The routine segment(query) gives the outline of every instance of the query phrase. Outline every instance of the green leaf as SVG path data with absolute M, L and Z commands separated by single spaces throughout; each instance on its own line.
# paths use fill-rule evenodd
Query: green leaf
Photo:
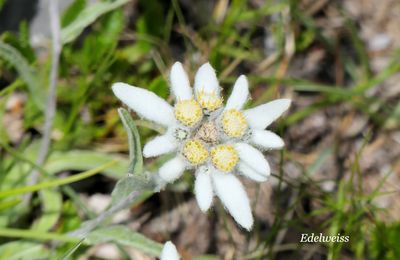
M 143 160 L 140 141 L 140 137 L 136 126 L 130 114 L 127 110 L 123 108 L 118 108 L 118 112 L 125 128 L 127 132 L 129 145 L 129 150 L 130 164 L 128 170 L 128 172 L 133 174 L 138 175 L 142 174 L 143 168 Z
M 70 259 L 70 258 L 73 254 L 81 245 L 85 239 L 82 239 L 77 243 L 64 254 L 61 258 L 62 260 L 66 260 Z
M 400 238 L 400 223 L 398 222 L 388 224 L 386 223 L 382 223 L 378 222 L 375 227 L 372 231 L 369 249 L 371 255 L 371 259 L 399 259 L 400 255 L 400 249 L 398 246 Z
M 24 229 L 4 228 L 0 227 L 0 237 L 19 238 L 24 238 L 38 240 L 46 241 L 47 240 L 52 240 L 66 242 L 77 243 L 81 240 L 70 236 L 57 233 L 52 233 L 36 231 Z
M 55 152 L 51 154 L 43 167 L 44 172 L 50 176 L 54 175 L 61 172 L 74 170 L 79 171 L 85 171 L 96 168 L 112 160 L 116 161 L 109 168 L 103 169 L 102 174 L 110 178 L 118 180 L 126 176 L 127 169 L 129 165 L 128 158 L 124 156 L 108 154 L 95 151 L 74 150 L 65 152 Z M 22 151 L 15 150 L 0 142 L 0 146 L 4 148 L 16 158 L 20 161 L 0 176 L 2 178 L 0 182 L 0 191 L 4 191 L 13 189 L 26 185 L 27 172 L 35 165 L 34 160 L 37 149 L 36 145 L 32 145 Z M 19 197 L 15 197 L 0 202 L 0 208 L 3 212 L 0 215 L 0 226 L 6 226 L 10 220 L 14 219 L 15 214 L 25 209 L 21 207 L 12 206 L 19 203 Z M 13 162 L 12 157 L 7 156 L 0 161 L 6 165 L 12 165 Z M 54 178 L 46 178 L 47 181 Z
M 126 175 L 126 170 L 128 167 L 129 163 L 126 157 L 99 152 L 95 151 L 75 150 L 64 152 L 55 152 L 51 154 L 43 168 L 50 174 L 54 174 L 60 172 L 70 170 L 74 170 L 83 171 L 95 168 L 112 160 L 118 161 L 113 165 L 103 171 L 108 177 L 115 179 L 119 179 Z
M 68 184 L 79 181 L 100 173 L 100 172 L 116 163 L 115 160 L 107 163 L 99 167 L 77 174 L 70 176 L 65 178 L 46 181 L 33 185 L 20 187 L 8 190 L 0 191 L 0 198 L 16 195 L 25 194 L 23 193 L 38 191 L 46 188 L 55 187 Z
M 38 243 L 25 241 L 13 241 L 0 246 L 0 259 L 16 260 L 25 259 L 41 259 L 49 257 L 49 252 L 42 243 Z
M 102 15 L 119 7 L 128 2 L 130 0 L 118 0 L 114 1 L 109 1 L 99 2 L 95 4 L 90 5 L 83 10 L 69 25 L 61 30 L 61 39 L 63 44 L 68 43 L 76 39 L 82 32 L 85 28 L 91 24 L 96 20 Z
M 115 242 L 121 245 L 126 246 L 130 246 L 138 249 L 149 254 L 153 255 L 158 257 L 161 253 L 163 245 L 147 238 L 141 234 L 133 231 L 125 226 L 117 225 L 116 226 L 112 226 L 98 229 L 90 233 L 86 238 L 85 242 L 91 245 L 108 242 Z
M 108 154 L 103 152 L 79 150 L 72 150 L 65 152 L 53 152 L 49 157 L 43 168 L 44 172 L 49 175 L 54 175 L 61 172 L 73 170 L 80 171 L 86 171 L 100 166 L 112 160 L 117 162 L 106 169 L 102 173 L 111 178 L 119 180 L 126 175 L 127 170 L 129 163 L 128 159 L 124 156 Z M 6 174 L 1 175 L 0 190 L 5 190 L 14 188 L 26 182 L 26 172 L 30 170 L 33 167 L 40 169 L 35 166 L 34 159 L 36 156 L 38 146 L 36 141 L 22 151 L 15 150 L 5 144 L 0 142 L 0 146 L 4 148 L 9 153 L 14 157 L 18 159 L 19 163 L 14 165 Z M 12 157 L 5 156 L 2 161 L 6 165 L 12 163 Z
M 7 0 L 0 0 L 0 11 L 2 9 L 6 1 Z
M 0 58 L 4 59 L 14 67 L 17 71 L 19 75 L 24 81 L 27 85 L 28 89 L 35 104 L 38 108 L 44 111 L 45 107 L 45 95 L 44 90 L 41 86 L 39 79 L 37 77 L 38 73 L 32 68 L 24 57 L 15 48 L 8 44 L 0 40 Z
M 117 204 L 121 201 L 125 199 L 132 191 L 144 191 L 133 203 L 140 201 L 150 196 L 153 192 L 154 186 L 149 179 L 141 176 L 137 176 L 133 175 L 134 176 L 129 176 L 122 179 L 118 181 L 112 193 L 112 197 L 111 206 Z
M 14 207 L 20 203 L 22 201 L 19 199 L 12 199 L 14 200 L 9 200 L 0 202 L 0 211 L 2 211 L 11 207 Z
M 60 192 L 54 190 L 44 189 L 39 192 L 42 208 L 42 213 L 41 217 L 37 219 L 37 221 L 33 223 L 32 229 L 42 231 L 47 231 L 51 229 L 58 221 L 61 213 L 62 205 L 62 197 Z
M 64 28 L 76 19 L 81 11 L 86 7 L 86 0 L 74 0 L 74 2 L 68 6 L 68 7 L 64 12 L 62 16 L 61 22 L 61 26 Z
M 135 43 L 136 44 L 129 45 L 122 48 L 118 49 L 116 54 L 118 58 L 123 59 L 130 63 L 130 64 L 134 64 L 140 61 L 144 57 L 148 54 L 150 48 L 149 46 L 151 45 L 146 45 Z
M 259 8 L 255 9 L 248 10 L 244 10 L 240 13 L 236 19 L 236 22 L 241 20 L 241 22 L 254 20 L 256 21 L 260 19 L 263 17 L 273 14 L 279 13 L 283 11 L 284 9 L 288 7 L 288 3 L 284 2 L 280 3 L 278 2 L 274 4 L 271 4 L 271 2 L 266 1 L 264 5 Z

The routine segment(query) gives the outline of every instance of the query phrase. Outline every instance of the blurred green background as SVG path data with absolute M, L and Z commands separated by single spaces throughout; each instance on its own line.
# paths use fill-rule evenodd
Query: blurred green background
M 60 1 L 61 44 L 57 84 L 57 108 L 51 133 L 51 145 L 46 161 L 41 165 L 35 164 L 43 134 L 52 52 L 47 1 L 0 0 L 0 259 L 152 259 L 160 253 L 160 244 L 171 238 L 185 259 L 288 259 L 400 259 L 400 101 L 400 2 L 396 0 L 273 1 L 251 0 L 192 1 L 188 0 L 157 1 L 139 0 L 91 1 L 84 0 Z M 284 151 L 265 153 L 273 168 L 273 179 L 263 184 L 244 182 L 253 204 L 256 224 L 252 232 L 248 233 L 238 228 L 219 203 L 207 216 L 200 212 L 193 198 L 193 177 L 189 174 L 163 192 L 146 196 L 115 216 L 108 223 L 119 224 L 115 230 L 101 230 L 83 242 L 66 234 L 105 210 L 110 202 L 115 183 L 126 175 L 129 162 L 127 136 L 116 110 L 121 105 L 111 92 L 112 83 L 119 81 L 146 88 L 169 101 L 168 75 L 170 66 L 176 61 L 181 61 L 192 79 L 198 67 L 209 60 L 216 70 L 225 96 L 229 95 L 234 81 L 241 74 L 248 75 L 252 96 L 249 107 L 280 97 L 287 97 L 293 100 L 290 112 L 272 127 L 284 138 L 286 146 Z M 301 233 L 350 236 L 349 243 L 300 243 Z M 143 143 L 161 130 L 133 115 Z M 167 157 L 145 161 L 146 169 L 155 170 Z M 28 186 L 31 173 L 35 170 L 39 172 L 38 184 L 34 188 Z M 23 203 L 26 192 L 34 192 L 29 204 Z M 62 184 L 57 181 L 74 176 L 79 177 Z

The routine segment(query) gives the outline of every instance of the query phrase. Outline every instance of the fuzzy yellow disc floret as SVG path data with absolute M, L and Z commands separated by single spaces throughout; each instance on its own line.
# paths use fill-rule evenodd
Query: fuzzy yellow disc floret
M 192 165 L 197 165 L 202 163 L 208 158 L 209 154 L 206 148 L 203 143 L 199 140 L 190 140 L 185 143 L 185 144 L 183 148 L 183 154 Z
M 182 123 L 187 126 L 192 126 L 199 122 L 202 119 L 203 115 L 200 105 L 194 100 L 192 99 L 188 99 L 190 100 L 182 100 L 177 102 L 175 106 L 175 117 Z
M 243 136 L 243 135 L 247 129 L 248 126 L 244 116 L 241 112 L 235 109 L 232 109 L 225 111 L 222 117 L 222 126 L 224 131 L 228 136 L 237 138 Z
M 227 145 L 223 144 L 225 145 L 218 145 L 211 149 L 211 157 L 213 165 L 219 170 L 225 172 L 230 172 L 236 165 L 238 161 L 239 157 L 237 152 L 232 145 Z
M 223 102 L 223 98 L 218 96 L 215 92 L 207 93 L 209 92 L 200 91 L 196 93 L 197 100 L 202 108 L 206 109 L 210 111 L 213 111 L 217 109 L 221 106 Z

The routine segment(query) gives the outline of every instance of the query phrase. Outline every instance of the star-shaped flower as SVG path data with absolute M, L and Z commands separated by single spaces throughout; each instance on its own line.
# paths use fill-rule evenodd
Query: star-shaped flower
M 253 224 L 253 218 L 248 197 L 241 183 L 234 174 L 238 173 L 258 182 L 266 181 L 270 173 L 270 167 L 260 150 L 282 148 L 284 144 L 281 138 L 275 134 L 264 129 L 289 108 L 290 99 L 280 99 L 246 110 L 242 109 L 249 97 L 248 83 L 245 76 L 240 76 L 236 82 L 225 107 L 220 92 L 220 88 L 215 71 L 209 63 L 202 65 L 196 74 L 193 92 L 186 74 L 181 64 L 177 61 L 172 67 L 170 76 L 171 90 L 175 98 L 175 108 L 171 107 L 167 102 L 149 91 L 122 83 L 117 83 L 112 86 L 115 95 L 142 117 L 167 127 L 167 133 L 157 137 L 146 144 L 143 150 L 144 157 L 152 157 L 167 153 L 175 152 L 176 156 L 159 168 L 159 177 L 168 182 L 173 182 L 181 176 L 185 169 L 194 169 L 196 174 L 195 187 L 196 198 L 201 210 L 206 211 L 210 208 L 215 194 L 219 197 L 225 207 L 237 222 L 243 227 L 250 230 Z

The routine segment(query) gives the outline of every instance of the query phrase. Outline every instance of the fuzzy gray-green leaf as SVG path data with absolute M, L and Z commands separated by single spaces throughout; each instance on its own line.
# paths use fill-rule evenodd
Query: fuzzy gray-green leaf
M 132 191 L 140 191 L 141 195 L 137 197 L 133 203 L 140 200 L 143 196 L 147 197 L 149 193 L 152 194 L 153 192 L 154 186 L 149 179 L 146 178 L 141 176 L 137 176 L 133 175 L 134 176 L 129 176 L 121 179 L 117 183 L 112 193 L 112 198 L 111 205 L 115 205 L 126 198 Z
M 118 108 L 118 112 L 125 128 L 128 136 L 129 148 L 130 163 L 129 167 L 128 172 L 135 175 L 142 174 L 143 166 L 143 160 L 140 141 L 140 137 L 136 126 L 130 114 L 127 110 L 123 108 Z
M 108 227 L 100 228 L 90 233 L 86 238 L 85 242 L 91 245 L 96 244 L 108 242 L 114 242 L 124 246 L 130 246 L 152 255 L 157 256 L 161 255 L 162 245 L 146 237 L 139 233 L 135 232 L 131 230 L 125 226 L 117 225 Z

